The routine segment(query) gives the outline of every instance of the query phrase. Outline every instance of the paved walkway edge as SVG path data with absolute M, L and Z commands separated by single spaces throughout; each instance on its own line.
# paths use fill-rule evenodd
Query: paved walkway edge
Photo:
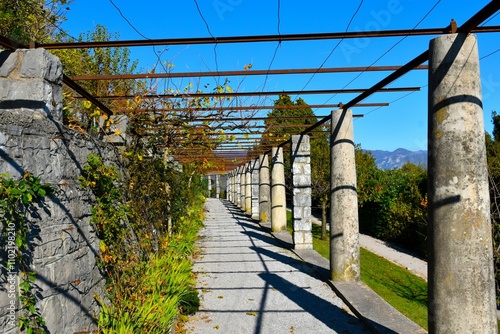
M 260 223 L 259 225 L 287 248 L 296 254 L 305 263 L 311 266 L 311 269 L 317 272 L 323 279 L 344 302 L 356 316 L 364 322 L 367 327 L 371 329 L 374 333 L 427 333 L 424 329 L 409 319 L 389 304 L 369 287 L 365 284 L 361 282 L 334 282 L 329 279 L 329 261 L 313 250 L 294 250 L 292 238 L 289 232 L 285 231 L 281 232 L 272 232 L 270 223 Z

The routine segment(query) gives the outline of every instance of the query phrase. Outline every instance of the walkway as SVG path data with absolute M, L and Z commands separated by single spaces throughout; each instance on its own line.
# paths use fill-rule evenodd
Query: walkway
M 188 334 L 227 333 L 270 333 L 274 334 L 325 333 L 371 333 L 369 327 L 352 313 L 350 309 L 334 292 L 329 284 L 320 275 L 321 268 L 302 261 L 294 252 L 282 247 L 282 242 L 242 214 L 240 210 L 227 201 L 209 198 L 206 205 L 207 212 L 203 228 L 200 232 L 199 246 L 202 251 L 194 265 L 201 302 L 200 310 L 188 322 L 185 327 Z M 381 332 L 393 333 L 398 332 L 377 324 Z M 367 292 L 358 288 L 356 294 L 362 296 Z

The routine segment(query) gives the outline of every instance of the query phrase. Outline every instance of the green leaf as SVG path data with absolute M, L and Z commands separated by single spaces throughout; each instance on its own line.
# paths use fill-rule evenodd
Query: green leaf
M 19 237 L 17 237 L 15 241 L 16 246 L 19 248 L 23 245 L 23 240 Z
M 24 194 L 23 192 L 22 199 L 23 197 L 23 202 L 25 205 L 29 205 L 32 201 L 32 194 L 27 192 L 25 192 Z
M 22 290 L 26 292 L 27 291 L 29 291 L 31 287 L 29 283 L 27 282 L 21 282 L 19 285 L 19 286 Z

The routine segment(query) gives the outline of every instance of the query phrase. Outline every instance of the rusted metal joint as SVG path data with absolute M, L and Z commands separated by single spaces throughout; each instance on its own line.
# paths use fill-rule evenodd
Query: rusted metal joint
M 449 30 L 449 34 L 453 34 L 457 33 L 457 24 L 455 20 L 453 18 L 450 23 Z

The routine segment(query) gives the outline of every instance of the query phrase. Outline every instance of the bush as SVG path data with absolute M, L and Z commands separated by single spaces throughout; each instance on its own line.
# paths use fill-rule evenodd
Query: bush
M 166 333 L 175 325 L 180 315 L 195 313 L 199 306 L 199 302 L 190 260 L 194 250 L 198 229 L 202 225 L 204 197 L 200 195 L 202 182 L 199 176 L 165 166 L 161 160 L 148 160 L 138 159 L 129 167 L 128 192 L 124 191 L 118 171 L 113 167 L 104 165 L 98 157 L 91 155 L 80 179 L 82 187 L 90 189 L 95 196 L 92 220 L 97 230 L 97 235 L 101 237 L 101 255 L 98 261 L 106 274 L 108 294 L 107 298 L 97 297 L 102 309 L 98 320 L 99 328 L 102 333 Z M 122 202 L 128 197 L 126 205 Z M 169 189 L 175 189 L 175 194 Z

